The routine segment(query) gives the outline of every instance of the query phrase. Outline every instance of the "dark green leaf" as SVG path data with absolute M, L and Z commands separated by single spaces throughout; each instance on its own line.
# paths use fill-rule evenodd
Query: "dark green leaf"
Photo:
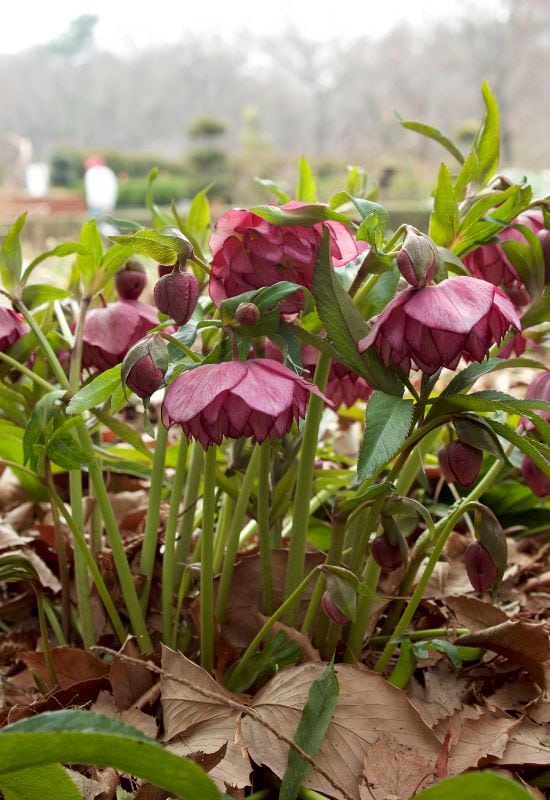
M 357 471 L 359 479 L 363 481 L 373 476 L 396 455 L 409 433 L 413 414 L 413 401 L 389 395 L 382 392 L 375 392 L 367 404 L 365 436 L 360 451 Z
M 415 800 L 467 800 L 488 800 L 532 800 L 532 795 L 518 783 L 488 771 L 482 772 L 473 772 L 448 778 L 429 788 L 415 795 Z
M 459 226 L 459 212 L 450 173 L 446 164 L 442 163 L 439 172 L 437 185 L 434 197 L 434 207 L 430 218 L 429 233 L 435 244 L 446 247 L 452 244 Z
M 499 441 L 490 427 L 489 423 L 485 419 L 466 414 L 466 415 L 453 418 L 453 424 L 457 433 L 458 439 L 462 442 L 471 446 L 492 454 L 501 459 L 505 460 L 505 454 Z
M 12 291 L 19 284 L 22 266 L 22 254 L 20 236 L 26 221 L 26 211 L 10 226 L 2 242 L 0 249 L 0 276 L 5 287 L 8 291 Z
M 505 359 L 493 358 L 480 363 L 473 363 L 454 376 L 454 377 L 440 395 L 443 396 L 456 394 L 471 387 L 480 377 L 493 371 L 515 367 L 539 369 L 546 369 L 545 365 L 540 362 L 527 358 L 517 358 Z
M 301 157 L 299 164 L 299 177 L 296 189 L 296 200 L 307 203 L 316 203 L 318 200 L 315 179 L 309 163 L 304 157 Z
M 478 181 L 483 184 L 495 173 L 498 167 L 500 152 L 500 116 L 497 102 L 491 91 L 487 82 L 483 80 L 482 89 L 482 94 L 486 109 L 482 123 L 474 141 L 473 148 L 477 154 L 479 161 L 479 166 L 477 176 Z
M 493 419 L 487 419 L 495 434 L 507 440 L 515 446 L 531 459 L 546 475 L 550 475 L 550 469 L 549 465 L 550 455 L 548 448 L 544 448 L 543 444 L 536 438 L 528 434 L 519 434 L 516 430 Z
M 436 128 L 416 121 L 405 121 L 397 114 L 400 124 L 405 128 L 417 132 L 439 143 L 452 155 L 453 155 L 460 164 L 464 164 L 464 156 L 453 141 Z
M 60 764 L 47 764 L 49 765 L 38 766 L 9 773 L 0 776 L 0 789 L 5 800 L 82 800 L 81 795 L 73 781 Z
M 46 454 L 53 462 L 64 469 L 71 470 L 79 469 L 86 465 L 89 461 L 88 456 L 77 443 L 74 433 L 75 424 L 79 424 L 77 419 L 70 419 L 65 422 L 55 430 L 51 437 L 46 442 Z
M 68 414 L 78 414 L 95 407 L 101 404 L 107 400 L 121 383 L 121 365 L 119 364 L 95 376 L 92 381 L 82 388 L 72 397 L 67 406 L 66 410 Z
M 364 492 L 359 495 L 342 502 L 339 506 L 339 511 L 344 514 L 348 514 L 357 508 L 364 505 L 369 504 L 378 498 L 395 492 L 395 485 L 392 483 L 380 483 L 370 487 Z
M 112 767 L 144 779 L 175 795 L 192 800 L 219 800 L 220 794 L 209 777 L 195 763 L 171 753 L 133 728 L 103 715 L 88 711 L 58 711 L 43 713 L 3 728 L 0 734 L 0 775 L 31 767 L 60 762 Z
M 318 753 L 332 718 L 339 694 L 339 683 L 333 665 L 329 664 L 319 678 L 312 683 L 294 739 L 295 743 L 311 756 L 315 757 Z M 311 770 L 311 765 L 297 754 L 295 750 L 289 749 L 287 768 L 283 777 L 279 794 L 279 800 L 295 800 L 301 785 Z
M 54 300 L 60 300 L 71 296 L 70 292 L 48 284 L 34 284 L 26 286 L 23 290 L 22 298 L 25 305 L 31 309 L 35 307 Z

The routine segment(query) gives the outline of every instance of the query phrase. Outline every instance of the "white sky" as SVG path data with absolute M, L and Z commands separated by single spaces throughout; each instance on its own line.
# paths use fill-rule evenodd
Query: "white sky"
M 190 0 L 156 0 L 149 4 L 134 0 L 22 0 L 18 3 L 6 3 L 0 28 L 0 53 L 13 53 L 50 40 L 64 32 L 73 18 L 85 13 L 97 14 L 100 20 L 96 28 L 96 41 L 99 46 L 125 52 L 161 43 L 182 41 L 187 33 L 236 35 L 245 30 L 261 34 L 278 33 L 293 25 L 303 31 L 306 38 L 325 40 L 363 35 L 380 36 L 402 19 L 420 28 L 442 19 L 454 19 L 464 14 L 465 0 L 345 0 L 333 3 L 328 0 Z M 500 0 L 472 0 L 470 6 L 475 13 L 490 14 L 501 8 Z

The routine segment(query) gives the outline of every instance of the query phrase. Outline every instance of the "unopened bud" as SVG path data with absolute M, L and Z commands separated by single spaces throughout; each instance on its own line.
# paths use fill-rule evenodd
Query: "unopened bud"
M 405 560 L 403 555 L 402 548 L 399 543 L 392 544 L 387 533 L 385 531 L 371 543 L 371 554 L 376 563 L 380 566 L 383 571 L 390 572 L 402 566 Z
M 440 449 L 438 455 L 439 463 L 442 474 L 446 481 L 450 483 L 456 483 L 463 487 L 468 487 L 472 485 L 478 476 L 482 465 L 483 455 L 481 450 L 459 441 L 454 441 Z
M 126 263 L 122 270 L 117 272 L 114 279 L 116 291 L 121 299 L 126 300 L 137 300 L 145 287 L 147 280 L 144 267 L 138 259 L 130 258 Z
M 346 625 L 349 621 L 348 617 L 338 607 L 332 598 L 329 592 L 325 591 L 322 596 L 321 601 L 321 605 L 324 612 L 331 621 L 337 625 L 342 626 Z
M 399 270 L 407 282 L 413 287 L 421 288 L 434 278 L 437 272 L 439 261 L 439 255 L 436 247 L 431 239 L 411 226 L 406 226 L 406 235 L 401 249 L 395 259 Z
M 158 272 L 159 278 L 169 274 L 174 271 L 174 265 L 170 265 L 158 264 Z
M 196 278 L 190 273 L 182 273 L 178 271 L 163 276 L 155 285 L 153 293 L 155 303 L 159 310 L 170 317 L 179 325 L 183 325 L 190 319 L 196 306 L 200 291 L 200 287 Z
M 242 302 L 237 308 L 235 312 L 235 318 L 238 323 L 243 326 L 251 326 L 256 324 L 260 318 L 260 312 L 257 306 L 253 303 L 247 302 Z
M 505 533 L 500 523 L 492 511 L 486 506 L 480 503 L 476 503 L 476 515 L 475 519 L 476 537 L 480 543 L 489 554 L 496 568 L 496 575 L 493 587 L 495 590 L 499 586 L 505 571 L 507 563 L 507 542 Z
M 465 553 L 465 565 L 468 577 L 475 591 L 482 593 L 491 589 L 497 578 L 498 569 L 496 564 L 489 552 L 480 542 L 477 541 L 470 544 Z
M 142 399 L 149 398 L 155 391 L 161 387 L 168 365 L 168 352 L 166 343 L 160 335 L 154 334 L 140 341 L 129 350 L 122 364 L 122 379 L 131 390 Z
M 541 246 L 545 269 L 545 283 L 546 285 L 550 284 L 550 230 L 546 229 L 542 229 L 536 234 Z
M 548 474 L 545 474 L 539 466 L 531 459 L 527 456 L 524 456 L 521 467 L 524 480 L 529 487 L 537 496 L 542 497 L 550 496 L 550 469 Z

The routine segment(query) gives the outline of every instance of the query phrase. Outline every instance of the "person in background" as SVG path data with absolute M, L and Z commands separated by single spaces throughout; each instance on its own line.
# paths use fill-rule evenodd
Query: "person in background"
M 86 159 L 84 181 L 86 201 L 90 216 L 102 223 L 113 211 L 116 204 L 118 188 L 117 178 L 113 170 L 108 167 L 103 157 L 98 155 L 91 155 Z M 104 226 L 100 225 L 100 230 Z

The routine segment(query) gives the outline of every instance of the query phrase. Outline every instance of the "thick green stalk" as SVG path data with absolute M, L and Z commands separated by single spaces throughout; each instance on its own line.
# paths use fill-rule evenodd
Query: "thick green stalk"
M 348 634 L 345 661 L 351 663 L 359 661 L 360 659 L 363 642 L 376 596 L 376 590 L 381 570 L 370 554 L 366 563 L 362 584 L 363 592 L 358 598 L 356 617 L 355 621 L 351 626 Z
M 214 574 L 220 573 L 223 563 L 225 550 L 235 510 L 235 500 L 231 495 L 224 493 L 222 499 L 215 533 L 214 552 Z
M 190 464 L 187 476 L 183 502 L 183 511 L 180 523 L 179 535 L 176 547 L 176 582 L 181 581 L 183 570 L 189 555 L 189 551 L 194 525 L 197 501 L 199 494 L 199 489 L 202 476 L 204 452 L 199 442 L 195 441 L 191 446 L 191 455 Z
M 54 351 L 47 338 L 31 313 L 21 301 L 17 300 L 13 304 L 15 309 L 21 313 L 38 340 L 54 374 L 61 387 L 71 392 L 70 383 Z
M 102 601 L 114 630 L 121 643 L 125 642 L 126 636 L 126 631 L 109 593 L 99 569 L 93 557 L 88 548 L 82 531 L 75 523 L 57 492 L 52 490 L 50 496 L 53 502 L 57 507 L 60 513 L 65 519 L 68 526 L 71 531 L 75 545 L 81 550 L 87 563 L 87 565 L 101 600 Z
M 318 578 L 312 593 L 301 629 L 302 633 L 307 633 L 311 628 L 312 624 L 316 621 L 314 641 L 317 647 L 324 641 L 328 627 L 328 619 L 324 614 L 319 619 L 319 607 L 326 583 L 325 576 L 322 572 Z M 346 518 L 335 513 L 332 522 L 330 547 L 325 562 L 328 565 L 340 565 L 343 549 L 345 534 Z
M 145 579 L 140 599 L 142 609 L 146 614 L 152 583 L 158 542 L 160 515 L 160 509 L 164 479 L 166 452 L 168 437 L 168 430 L 159 422 L 153 461 L 149 492 L 148 506 L 144 531 L 144 536 L 140 559 L 140 572 Z
M 44 596 L 43 599 L 43 605 L 45 614 L 48 622 L 57 640 L 59 646 L 67 646 L 68 642 L 65 637 L 60 623 L 55 610 L 50 600 Z
M 216 618 L 221 625 L 224 621 L 226 605 L 231 587 L 232 578 L 239 546 L 239 540 L 249 500 L 257 474 L 260 455 L 260 447 L 255 447 L 251 455 L 242 480 L 227 541 L 223 565 L 217 592 L 216 607 Z
M 449 536 L 455 525 L 461 518 L 470 503 L 477 500 L 494 482 L 504 467 L 503 461 L 497 460 L 470 493 L 466 496 L 451 509 L 448 515 L 437 523 L 435 527 L 438 535 L 434 547 L 427 564 L 414 592 L 393 633 L 392 641 L 388 642 L 374 668 L 378 672 L 383 672 L 389 662 L 397 645 L 393 640 L 405 633 L 412 620 L 439 559 Z
M 88 567 L 80 548 L 74 548 L 74 562 L 75 580 L 79 613 L 81 623 L 84 646 L 87 648 L 95 645 L 96 641 L 92 607 L 91 602 Z M 69 482 L 71 513 L 74 521 L 80 530 L 84 531 L 83 497 L 82 492 L 82 480 L 81 471 L 71 470 L 69 474 Z
M 170 647 L 174 648 L 174 642 L 172 637 L 173 629 L 173 599 L 175 583 L 175 542 L 180 504 L 186 473 L 186 468 L 188 445 L 186 438 L 182 436 L 179 443 L 178 453 L 175 471 L 173 479 L 168 518 L 166 524 L 164 549 L 162 565 L 161 600 L 162 632 L 163 643 Z
M 59 512 L 56 506 L 52 504 L 51 508 L 56 550 L 57 555 L 61 588 L 62 627 L 65 638 L 70 638 L 70 582 L 66 542 L 61 526 Z M 53 485 L 53 480 L 49 460 L 45 459 L 45 470 L 48 492 L 51 493 Z
M 111 550 L 122 593 L 131 623 L 133 632 L 137 639 L 141 651 L 148 654 L 153 649 L 134 583 L 133 578 L 125 552 L 123 542 L 98 462 L 95 457 L 91 437 L 83 422 L 77 429 L 79 441 L 87 457 L 89 475 L 93 484 L 108 540 Z
M 270 453 L 270 442 L 266 439 L 260 446 L 259 477 L 257 501 L 257 505 L 261 575 L 262 597 L 262 612 L 268 616 L 273 610 L 273 589 L 271 555 L 272 545 L 270 531 L 270 468 L 271 464 Z
M 246 662 L 257 649 L 274 624 L 283 616 L 292 605 L 298 601 L 301 595 L 309 583 L 317 574 L 320 568 L 316 567 L 306 576 L 294 591 L 275 611 L 267 620 L 245 650 L 227 684 L 229 690 L 238 683 L 237 679 L 240 675 Z
M 306 416 L 296 485 L 292 529 L 290 541 L 285 589 L 285 598 L 289 598 L 303 579 L 305 559 L 307 534 L 309 522 L 309 506 L 312 490 L 314 467 L 318 442 L 319 428 L 325 402 L 319 397 L 311 394 Z M 325 353 L 320 353 L 316 368 L 314 381 L 321 390 L 325 388 L 332 360 Z M 292 605 L 287 609 L 286 623 L 295 627 L 298 614 L 298 605 Z
M 42 593 L 37 587 L 34 591 L 36 600 L 42 644 L 47 672 L 50 683 L 49 689 L 54 689 L 58 684 L 57 678 L 49 641 L 46 620 L 46 615 L 44 609 Z
M 446 637 L 450 634 L 454 637 L 466 635 L 472 631 L 468 628 L 457 628 L 448 627 L 444 628 L 425 629 L 414 631 L 407 634 L 407 638 L 412 642 L 424 641 L 439 638 Z M 369 639 L 369 645 L 376 646 L 386 645 L 390 640 L 394 638 L 394 634 L 389 635 L 384 635 L 374 636 Z
M 214 614 L 214 590 L 213 555 L 215 512 L 216 485 L 215 480 L 217 446 L 211 445 L 205 456 L 205 465 L 203 489 L 203 517 L 201 537 L 200 611 L 200 662 L 202 667 L 209 672 L 212 672 L 214 661 L 214 635 L 215 631 Z
M 2 352 L 0 352 L 0 360 L 5 362 L 13 368 L 17 370 L 31 379 L 39 386 L 47 391 L 52 391 L 54 387 L 47 381 L 33 372 L 24 365 Z

